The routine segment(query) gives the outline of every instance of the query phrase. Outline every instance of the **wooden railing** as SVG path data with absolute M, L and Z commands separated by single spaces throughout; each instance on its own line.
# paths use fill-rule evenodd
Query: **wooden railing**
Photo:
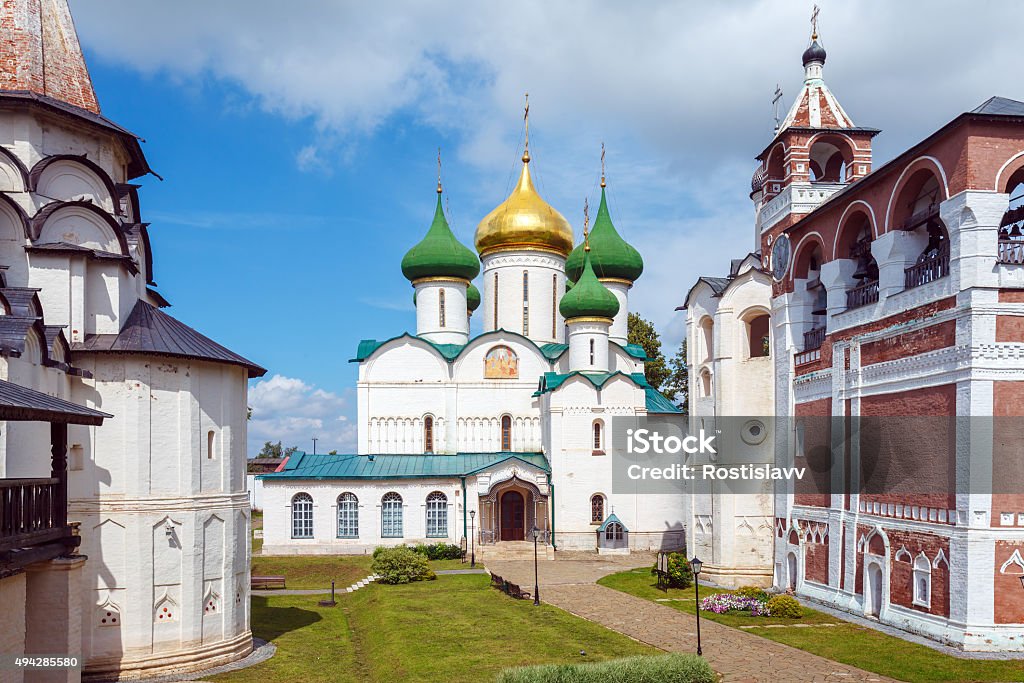
M 879 284 L 877 280 L 868 280 L 846 292 L 846 298 L 847 310 L 857 308 L 868 304 L 875 303 L 879 300 Z
M 804 345 L 803 350 L 804 352 L 821 348 L 826 334 L 826 328 L 823 326 L 813 328 L 809 331 L 804 333 Z
M 56 478 L 41 478 L 37 479 L 0 479 L 0 553 L 58 540 L 68 534 L 66 504 L 63 493 L 61 480 Z
M 911 231 L 935 217 L 939 215 L 939 203 L 933 203 L 922 209 L 921 209 L 905 219 L 900 225 L 898 229 L 905 231 Z
M 948 250 L 940 250 L 937 254 L 917 264 L 905 269 L 905 288 L 909 289 L 923 285 L 949 275 L 950 263 L 950 255 Z
M 1024 264 L 1024 241 L 1020 240 L 1004 239 L 1000 239 L 998 243 L 998 249 L 997 260 L 999 263 L 1012 264 Z

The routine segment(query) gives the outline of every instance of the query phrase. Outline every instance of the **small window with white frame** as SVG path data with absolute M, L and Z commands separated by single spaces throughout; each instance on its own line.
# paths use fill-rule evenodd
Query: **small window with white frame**
M 922 607 L 929 608 L 931 596 L 931 564 L 926 555 L 922 552 L 915 558 L 913 568 L 913 604 Z

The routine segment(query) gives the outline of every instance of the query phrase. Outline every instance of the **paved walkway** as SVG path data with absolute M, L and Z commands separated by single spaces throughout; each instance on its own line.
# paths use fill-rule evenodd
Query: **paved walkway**
M 542 561 L 539 568 L 541 600 L 664 651 L 693 653 L 696 645 L 696 617 L 673 608 L 595 584 L 601 576 L 644 564 L 634 556 L 630 558 L 606 558 Z M 845 665 L 708 620 L 701 620 L 702 652 L 713 669 L 723 675 L 723 681 L 730 683 L 816 683 L 844 681 L 893 681 L 885 677 Z M 487 566 L 494 572 L 524 587 L 533 586 L 534 569 L 532 561 L 492 561 Z

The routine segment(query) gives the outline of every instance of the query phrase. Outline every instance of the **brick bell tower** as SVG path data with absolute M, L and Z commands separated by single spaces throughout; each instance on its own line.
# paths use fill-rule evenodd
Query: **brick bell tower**
M 771 267 L 768 255 L 775 237 L 848 184 L 866 176 L 871 170 L 871 140 L 880 130 L 856 126 L 822 78 L 827 54 L 820 40 L 817 28 L 817 9 L 814 10 L 809 47 L 803 52 L 804 82 L 785 118 L 777 125 L 774 138 L 756 158 L 760 162 L 753 175 L 751 187 L 756 213 L 756 241 L 761 249 L 766 269 Z

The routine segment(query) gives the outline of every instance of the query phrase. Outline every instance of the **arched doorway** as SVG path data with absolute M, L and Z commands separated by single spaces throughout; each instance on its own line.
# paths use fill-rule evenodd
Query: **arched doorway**
M 879 617 L 882 600 L 882 573 L 881 569 L 877 563 L 871 563 L 868 567 L 867 573 L 868 585 L 867 595 L 869 596 L 870 602 L 868 613 L 872 616 Z
M 797 556 L 795 552 L 790 552 L 787 557 L 788 571 L 788 588 L 795 591 L 797 582 Z
M 503 493 L 499 500 L 500 530 L 500 541 L 516 541 L 525 539 L 525 501 L 523 495 L 517 490 L 508 490 Z

